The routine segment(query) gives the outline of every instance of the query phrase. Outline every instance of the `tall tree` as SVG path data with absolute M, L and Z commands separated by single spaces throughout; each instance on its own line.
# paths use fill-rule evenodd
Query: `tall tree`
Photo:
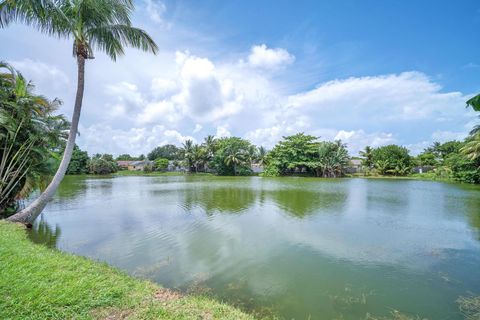
M 370 146 L 366 146 L 364 150 L 359 152 L 360 156 L 364 159 L 362 159 L 362 165 L 367 168 L 369 169 L 373 168 L 374 164 L 373 161 L 373 157 L 372 150 L 373 150 Z
M 194 144 L 192 140 L 188 139 L 183 143 L 182 148 L 185 159 L 189 172 L 192 171 L 193 161 L 193 148 Z
M 134 9 L 133 0 L 78 0 L 74 1 L 62 0 L 2 0 L 0 4 L 0 27 L 5 27 L 14 22 L 20 22 L 33 27 L 44 33 L 62 38 L 73 39 L 73 54 L 76 59 L 78 70 L 77 89 L 75 102 L 69 135 L 60 166 L 51 182 L 42 194 L 25 209 L 10 217 L 9 220 L 27 223 L 33 221 L 40 213 L 53 196 L 65 174 L 73 152 L 83 100 L 85 75 L 85 60 L 94 58 L 94 49 L 105 52 L 114 62 L 119 56 L 124 54 L 124 45 L 154 53 L 159 49 L 152 38 L 143 30 L 133 27 L 131 23 L 131 16 Z

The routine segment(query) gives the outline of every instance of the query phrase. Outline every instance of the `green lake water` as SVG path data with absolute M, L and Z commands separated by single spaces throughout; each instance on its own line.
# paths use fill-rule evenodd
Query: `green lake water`
M 416 180 L 283 178 L 182 176 L 133 177 L 67 177 L 56 196 L 36 222 L 31 236 L 34 241 L 45 242 L 62 250 L 104 261 L 138 277 L 148 278 L 164 286 L 186 292 L 205 293 L 259 315 L 275 315 L 287 319 L 365 319 L 368 314 L 378 317 L 388 316 L 394 310 L 428 319 L 464 319 L 455 301 L 459 296 L 480 295 L 480 187 Z

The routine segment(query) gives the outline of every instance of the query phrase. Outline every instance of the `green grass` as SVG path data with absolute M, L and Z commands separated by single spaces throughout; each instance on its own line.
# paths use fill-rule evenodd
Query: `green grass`
M 28 239 L 23 226 L 6 222 L 0 220 L 0 319 L 203 319 L 253 319 L 252 317 L 228 305 L 200 296 L 179 295 L 147 281 L 135 279 L 108 265 L 31 243 Z

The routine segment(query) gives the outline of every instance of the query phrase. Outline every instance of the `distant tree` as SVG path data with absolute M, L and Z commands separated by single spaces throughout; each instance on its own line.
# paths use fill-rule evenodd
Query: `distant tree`
M 266 157 L 267 165 L 265 171 L 267 175 L 274 174 L 286 175 L 297 172 L 301 172 L 305 170 L 313 173 L 312 169 L 317 165 L 319 143 L 317 137 L 301 133 L 290 136 L 285 136 L 269 153 L 267 159 Z
M 182 146 L 182 154 L 184 155 L 184 159 L 189 172 L 191 172 L 193 169 L 193 148 L 194 144 L 192 140 L 189 139 L 185 141 Z
M 233 176 L 237 175 L 237 167 L 242 164 L 246 162 L 245 156 L 248 154 L 241 152 L 241 150 L 228 149 L 226 153 L 226 156 L 224 161 L 227 166 L 233 166 Z
M 377 170 L 379 174 L 384 175 L 386 174 L 391 166 L 388 160 L 377 160 L 374 162 L 374 166 Z
M 96 154 L 88 161 L 89 172 L 93 174 L 108 174 L 116 172 L 118 169 L 117 163 L 113 160 L 113 156 L 109 154 Z
M 465 155 L 461 153 L 453 153 L 448 156 L 445 160 L 445 167 L 448 168 L 451 174 L 451 178 L 458 181 L 469 183 L 473 183 L 477 184 L 480 183 L 480 161 L 479 157 L 474 160 Z
M 155 162 L 155 169 L 158 171 L 165 171 L 168 169 L 169 161 L 168 159 L 164 158 L 157 158 L 159 159 L 155 159 L 154 164 Z
M 423 152 L 426 152 L 434 154 L 437 160 L 440 161 L 444 161 L 449 155 L 454 153 L 458 153 L 460 149 L 462 146 L 462 142 L 454 140 L 452 141 L 448 141 L 444 143 L 434 142 L 432 146 L 424 150 L 426 151 Z
M 265 160 L 267 156 L 267 150 L 262 146 L 261 145 L 258 149 L 258 152 L 256 160 L 258 164 L 263 165 L 265 165 Z
M 133 158 L 130 154 L 123 154 L 119 155 L 116 159 L 118 161 L 130 161 L 134 160 L 134 156 Z
M 145 155 L 143 154 L 141 154 L 141 155 L 137 157 L 137 160 L 142 161 L 146 159 Z
M 436 156 L 432 152 L 426 151 L 424 151 L 417 156 L 415 160 L 418 165 L 423 166 L 434 166 L 438 165 L 438 161 L 436 160 Z
M 148 159 L 153 161 L 154 160 L 160 158 L 164 158 L 170 160 L 181 160 L 182 158 L 182 154 L 180 148 L 176 147 L 176 146 L 171 144 L 167 144 L 167 145 L 160 146 L 155 148 L 147 155 Z
M 80 148 L 76 145 L 75 144 L 74 149 L 72 155 L 66 174 L 72 175 L 79 174 L 84 174 L 88 172 L 89 170 L 88 165 L 89 157 L 87 152 L 85 151 L 80 150 Z
M 343 175 L 345 167 L 348 165 L 350 157 L 349 157 L 346 145 L 339 141 L 333 142 L 323 141 L 319 143 L 318 152 L 318 163 L 313 167 L 318 177 L 324 177 L 333 178 L 338 177 Z
M 192 147 L 191 154 L 191 158 L 193 166 L 195 170 L 195 172 L 199 172 L 205 165 L 207 160 L 207 152 L 206 148 L 201 145 L 196 144 Z
M 248 158 L 249 149 L 251 148 L 251 143 L 247 140 L 236 137 L 229 137 L 217 139 L 216 150 L 213 160 L 211 162 L 213 169 L 220 175 L 250 175 L 252 171 Z
M 388 145 L 372 149 L 372 159 L 376 167 L 380 174 L 406 174 L 412 163 L 412 159 L 407 148 L 396 145 Z
M 366 146 L 364 150 L 359 152 L 359 153 L 362 158 L 362 165 L 366 168 L 370 169 L 374 167 L 374 164 L 372 150 L 373 150 L 370 146 Z

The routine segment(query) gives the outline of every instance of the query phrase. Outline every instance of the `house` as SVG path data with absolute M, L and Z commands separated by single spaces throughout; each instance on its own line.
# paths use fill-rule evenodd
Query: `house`
M 363 169 L 362 166 L 362 160 L 360 159 L 351 159 L 349 165 L 345 168 L 345 172 L 350 174 L 363 172 L 362 171 Z
M 128 170 L 133 171 L 137 171 L 146 170 L 144 169 L 149 167 L 152 168 L 154 164 L 153 161 L 146 160 L 142 160 L 140 161 L 132 161 L 128 166 Z
M 255 173 L 261 173 L 265 170 L 264 169 L 263 165 L 256 163 L 252 163 L 251 168 L 252 172 Z
M 181 161 L 175 160 L 169 160 L 167 171 L 172 172 L 185 172 L 189 170 L 184 166 L 183 166 Z
M 127 170 L 131 163 L 136 162 L 134 161 L 127 161 L 124 160 L 120 161 L 116 161 L 118 166 L 121 170 Z
M 433 170 L 436 168 L 433 166 L 416 166 L 412 168 L 412 172 L 415 173 L 420 173 L 420 174 L 428 172 Z

